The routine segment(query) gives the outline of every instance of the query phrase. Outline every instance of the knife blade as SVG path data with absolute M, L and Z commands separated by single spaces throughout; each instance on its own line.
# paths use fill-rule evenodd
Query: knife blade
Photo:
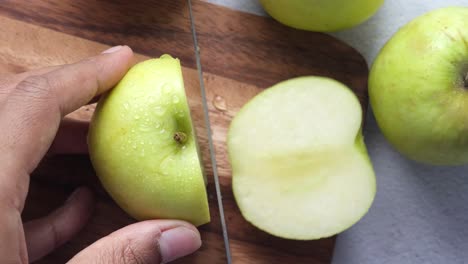
M 207 100 L 205 87 L 203 77 L 203 73 L 201 64 L 200 53 L 193 14 L 192 7 L 192 0 L 187 0 L 188 4 L 191 27 L 193 41 L 194 45 L 194 49 L 199 80 L 202 98 L 202 102 L 204 114 L 205 123 L 207 134 L 209 146 L 210 158 L 212 166 L 214 180 L 217 199 L 220 218 L 221 225 L 225 248 L 227 263 L 231 264 L 232 262 L 230 249 L 228 232 L 224 214 L 224 210 L 223 206 L 221 190 L 219 181 L 219 177 L 217 169 L 217 165 L 211 129 Z

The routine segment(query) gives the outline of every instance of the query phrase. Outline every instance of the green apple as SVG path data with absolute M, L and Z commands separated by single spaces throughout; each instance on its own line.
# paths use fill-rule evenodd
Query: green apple
M 263 91 L 248 102 L 235 117 L 230 126 L 228 136 L 228 150 L 233 173 L 232 183 L 235 198 L 244 218 L 259 228 L 273 235 L 290 239 L 309 240 L 332 236 L 348 228 L 358 221 L 368 210 L 375 196 L 376 186 L 374 171 L 368 156 L 361 131 L 363 111 L 357 97 L 349 88 L 339 82 L 325 77 L 308 76 L 287 80 Z
M 205 182 L 199 156 L 197 143 L 184 88 L 180 61 L 164 54 L 161 58 L 148 60 L 135 65 L 124 77 L 98 104 L 91 123 L 88 139 L 91 160 L 98 176 L 104 187 L 122 209 L 138 220 L 161 218 L 169 218 L 186 220 L 196 225 L 204 224 L 210 221 Z
M 442 165 L 454 165 L 468 163 L 468 7 L 449 7 L 432 11 L 415 19 L 400 29 L 384 46 L 373 64 L 370 75 L 369 86 L 370 101 L 377 121 L 383 133 L 393 146 L 409 158 L 424 163 Z
M 377 11 L 385 0 L 260 0 L 265 10 L 275 19 L 284 24 L 294 28 L 313 31 L 326 32 L 336 31 L 350 28 L 363 22 L 369 18 Z

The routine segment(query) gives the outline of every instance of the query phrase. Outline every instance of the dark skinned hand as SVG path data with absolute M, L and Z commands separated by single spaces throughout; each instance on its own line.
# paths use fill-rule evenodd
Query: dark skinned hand
M 40 259 L 73 237 L 85 224 L 90 215 L 93 201 L 91 191 L 84 187 L 76 189 L 62 207 L 43 218 L 23 223 L 21 217 L 29 187 L 30 175 L 44 156 L 49 152 L 62 153 L 79 153 L 87 151 L 86 141 L 82 123 L 64 119 L 64 116 L 72 112 L 113 87 L 124 75 L 133 64 L 133 51 L 127 46 L 118 46 L 108 50 L 97 56 L 72 64 L 47 68 L 19 74 L 0 80 L 0 231 L 0 253 L 1 263 L 27 263 Z M 127 226 L 99 240 L 73 257 L 69 263 L 157 263 L 168 262 L 191 253 L 199 248 L 201 244 L 200 235 L 197 229 L 189 223 L 175 220 L 149 220 Z

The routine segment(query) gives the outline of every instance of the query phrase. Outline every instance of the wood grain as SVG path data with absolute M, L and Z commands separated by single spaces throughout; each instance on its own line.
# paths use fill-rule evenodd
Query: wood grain
M 302 75 L 319 75 L 331 77 L 348 84 L 356 93 L 365 109 L 367 105 L 367 67 L 365 62 L 355 50 L 327 35 L 290 29 L 270 19 L 227 9 L 204 2 L 196 0 L 192 3 L 209 109 L 210 123 L 230 240 L 230 244 L 234 263 L 329 263 L 333 252 L 334 238 L 306 242 L 281 239 L 260 231 L 243 219 L 233 197 L 231 187 L 231 173 L 225 141 L 229 123 L 237 112 L 249 99 L 276 82 Z M 131 1 L 92 1 L 54 0 L 46 1 L 0 0 L 0 75 L 8 75 L 46 66 L 73 62 L 98 53 L 112 45 L 128 44 L 137 52 L 136 61 L 169 53 L 181 59 L 186 88 L 209 180 L 208 191 L 212 222 L 200 228 L 204 244 L 202 249 L 193 255 L 178 261 L 182 263 L 226 263 L 220 224 L 202 107 L 187 5 L 185 0 Z M 115 205 L 99 184 L 87 156 L 57 156 L 45 160 L 36 171 L 33 178 L 23 219 L 32 219 L 43 215 L 62 203 L 68 193 L 77 186 L 85 184 L 93 187 L 97 197 L 96 209 L 90 223 L 77 237 L 38 263 L 62 263 L 86 246 L 103 236 L 134 221 Z M 91 104 L 69 115 L 74 118 L 88 121 L 95 108 Z
M 194 1 L 193 6 L 196 28 L 204 71 L 231 78 L 244 83 L 248 83 L 263 88 L 269 87 L 279 81 L 298 76 L 309 75 L 318 75 L 334 78 L 350 86 L 360 98 L 363 105 L 367 105 L 367 65 L 363 57 L 351 47 L 326 34 L 316 33 L 292 29 L 282 25 L 271 19 L 250 14 L 239 12 L 200 1 Z
M 85 185 L 92 186 L 97 196 L 97 206 L 91 221 L 80 235 L 55 252 L 37 263 L 62 263 L 69 259 L 79 251 L 99 238 L 135 221 L 127 216 L 104 192 L 95 175 L 87 156 L 59 156 L 46 159 L 37 169 L 32 177 L 30 192 L 24 214 L 24 221 L 45 215 L 65 200 L 65 194 L 78 186 Z M 97 54 L 110 47 L 105 45 L 16 20 L 0 16 L 0 23 L 5 29 L 0 32 L 0 75 L 5 76 L 24 71 L 52 65 L 57 65 L 75 62 L 83 58 Z M 211 263 L 226 263 L 226 258 L 220 224 L 216 197 L 213 182 L 213 177 L 207 141 L 198 76 L 197 71 L 183 66 L 183 75 L 192 115 L 197 131 L 208 180 L 208 187 L 210 211 L 212 218 L 211 223 L 201 227 L 203 243 L 203 248 L 195 254 L 181 260 L 181 262 L 200 263 L 207 261 Z M 77 111 L 69 115 L 69 117 L 82 120 L 90 120 L 95 105 L 83 107 Z M 142 55 L 136 55 L 136 62 L 149 58 Z M 16 40 L 14 45 L 6 45 L 12 39 Z M 46 183 L 50 185 L 46 188 L 39 188 Z
M 280 263 L 284 262 L 299 263 L 330 263 L 335 237 L 314 241 L 294 241 L 274 237 L 258 229 L 249 223 L 242 217 L 233 197 L 231 186 L 231 169 L 227 155 L 226 142 L 228 127 L 232 119 L 241 107 L 251 98 L 264 89 L 278 82 L 294 77 L 306 75 L 316 75 L 334 78 L 350 86 L 358 97 L 365 112 L 367 105 L 367 65 L 362 56 L 350 47 L 327 35 L 296 30 L 283 26 L 270 19 L 235 11 L 225 8 L 207 4 L 201 1 L 195 1 L 193 6 L 195 25 L 199 43 L 201 60 L 204 72 L 214 73 L 214 75 L 203 75 L 206 89 L 212 130 L 218 169 L 223 192 L 223 200 L 234 263 Z M 269 251 L 249 250 L 250 245 L 264 245 Z M 265 255 L 274 255 L 275 259 L 268 259 Z M 284 260 L 278 260 L 282 255 L 287 256 Z M 222 100 L 222 107 L 218 107 Z

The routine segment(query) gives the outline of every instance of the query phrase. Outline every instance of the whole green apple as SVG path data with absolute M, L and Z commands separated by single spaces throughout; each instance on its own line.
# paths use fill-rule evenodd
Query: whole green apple
M 369 83 L 370 100 L 377 122 L 386 138 L 402 153 L 411 159 L 430 164 L 443 165 L 454 165 L 468 163 L 468 7 L 449 7 L 432 11 L 415 19 L 400 29 L 387 43 L 383 48 L 372 66 Z
M 294 0 L 260 0 L 265 10 L 275 19 L 284 24 L 294 28 L 313 31 L 324 32 L 329 32 L 341 30 L 353 27 L 363 22 L 372 16 L 382 4 L 385 0 Z
M 169 218 L 186 220 L 196 225 L 204 224 L 210 221 L 205 182 L 201 166 L 195 134 L 186 97 L 180 63 L 178 59 L 174 59 L 168 55 L 164 55 L 160 58 L 144 61 L 132 67 L 118 85 L 99 101 L 91 123 L 88 139 L 90 156 L 96 172 L 104 187 L 113 198 L 125 211 L 138 220 L 161 218 Z
M 230 126 L 228 136 L 228 151 L 233 173 L 232 178 L 232 186 L 236 201 L 245 219 L 259 228 L 273 235 L 289 239 L 309 240 L 332 236 L 348 228 L 358 221 L 368 210 L 375 196 L 376 186 L 374 171 L 368 156 L 361 131 L 362 121 L 362 108 L 355 94 L 346 86 L 332 79 L 312 76 L 291 79 L 277 84 L 254 97 L 237 113 Z

